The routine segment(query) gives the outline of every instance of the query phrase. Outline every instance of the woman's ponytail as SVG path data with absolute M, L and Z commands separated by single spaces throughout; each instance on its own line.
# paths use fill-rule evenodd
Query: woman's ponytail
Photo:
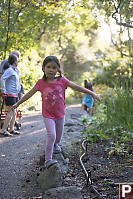
M 3 68 L 4 71 L 10 67 L 8 60 L 4 65 Z

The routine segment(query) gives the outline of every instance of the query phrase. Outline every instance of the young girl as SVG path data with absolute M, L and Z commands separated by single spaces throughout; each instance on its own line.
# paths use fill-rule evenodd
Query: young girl
M 88 113 L 91 117 L 92 115 L 92 110 L 94 102 L 92 95 L 88 94 L 86 94 L 83 99 L 82 105 L 83 103 L 84 108 Z M 93 86 L 91 82 L 89 83 L 88 84 L 87 80 L 85 80 L 85 88 L 90 90 L 91 91 L 95 92 L 94 91 L 94 90 L 92 86 Z
M 94 97 L 92 98 L 99 100 L 99 98 L 96 94 L 89 90 L 75 84 L 71 82 L 67 79 L 63 77 L 62 77 L 61 73 L 59 60 L 54 56 L 49 56 L 44 59 L 44 61 L 42 67 L 44 74 L 43 78 L 38 80 L 34 87 L 20 100 L 12 108 L 16 108 L 31 97 L 38 91 L 40 91 L 42 95 L 42 113 L 47 132 L 47 138 L 45 152 L 45 159 L 46 167 L 49 168 L 49 167 L 57 162 L 56 160 L 52 160 L 53 150 L 57 151 L 61 151 L 61 149 L 59 145 L 58 145 L 61 139 L 64 125 L 65 107 L 65 91 L 68 86 L 77 91 L 90 94 Z M 56 76 L 57 73 L 59 73 L 59 76 Z
M 18 94 L 20 91 L 21 87 L 19 71 L 17 67 L 18 63 L 18 59 L 16 55 L 11 54 L 8 59 L 8 62 L 5 63 L 4 68 L 5 71 L 1 78 L 1 89 L 3 93 L 6 97 L 5 102 L 8 112 L 8 113 L 4 121 L 3 127 L 2 128 L 1 133 L 6 136 L 11 136 L 14 134 L 20 134 L 20 133 L 14 130 L 14 126 L 16 117 L 16 111 L 11 109 L 11 106 L 17 103 L 18 99 Z M 10 124 L 10 132 L 9 132 L 6 130 L 9 124 Z

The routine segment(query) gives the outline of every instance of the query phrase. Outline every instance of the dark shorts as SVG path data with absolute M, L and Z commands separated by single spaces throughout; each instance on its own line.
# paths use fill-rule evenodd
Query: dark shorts
M 84 109 L 86 112 L 88 107 L 85 105 L 84 106 Z
M 18 101 L 18 97 L 7 97 L 5 100 L 6 107 L 7 106 L 11 106 L 17 103 Z

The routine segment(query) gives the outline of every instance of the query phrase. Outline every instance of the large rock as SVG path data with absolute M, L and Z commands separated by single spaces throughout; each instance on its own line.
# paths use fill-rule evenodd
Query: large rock
M 59 164 L 56 164 L 47 169 L 43 169 L 45 170 L 41 172 L 39 177 L 38 177 L 37 181 L 40 186 L 42 190 L 43 191 L 48 190 L 48 189 L 57 187 L 61 186 L 62 182 L 62 172 L 60 168 Z
M 82 199 L 82 196 L 79 190 L 76 186 L 71 186 L 67 187 L 59 187 L 50 189 L 44 193 L 43 198 L 44 199 Z
M 68 171 L 68 165 L 69 159 L 67 158 L 65 159 L 62 153 L 56 153 L 58 154 L 53 154 L 53 159 L 56 159 L 58 161 L 59 165 L 58 165 L 62 174 L 63 175 L 67 173 Z
M 37 180 L 38 183 L 43 191 L 47 190 L 48 189 L 56 187 L 61 186 L 62 182 L 62 179 L 63 175 L 67 173 L 68 169 L 68 164 L 69 158 L 65 159 L 62 153 L 56 153 L 58 154 L 53 154 L 53 159 L 56 159 L 58 162 L 58 164 L 52 166 L 48 169 L 47 170 L 45 166 L 43 165 L 45 165 L 44 160 L 45 159 L 44 156 L 41 156 L 40 159 L 40 163 L 42 167 L 42 170 Z

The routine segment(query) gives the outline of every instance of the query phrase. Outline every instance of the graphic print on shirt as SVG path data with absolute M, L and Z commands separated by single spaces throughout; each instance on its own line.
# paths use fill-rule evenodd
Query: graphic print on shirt
M 44 101 L 52 106 L 54 106 L 59 103 L 61 97 L 62 99 L 63 97 L 63 89 L 59 86 L 55 87 L 57 88 L 51 89 L 53 88 L 48 88 L 44 89 L 43 93 L 44 97 Z

